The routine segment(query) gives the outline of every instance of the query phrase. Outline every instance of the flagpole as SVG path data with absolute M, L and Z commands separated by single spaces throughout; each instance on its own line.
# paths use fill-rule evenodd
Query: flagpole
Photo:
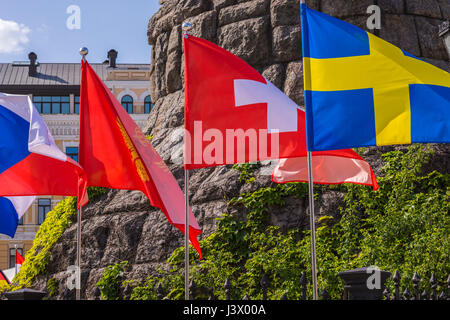
M 81 220 L 82 210 L 81 205 L 78 211 L 77 226 L 77 269 L 76 278 L 77 276 L 76 283 L 76 300 L 81 300 Z
M 77 253 L 76 264 L 77 268 L 76 275 L 76 300 L 81 300 L 81 240 L 82 242 L 81 235 L 81 229 L 82 211 L 82 207 L 81 204 L 78 210 L 77 225 Z M 88 48 L 84 47 L 79 50 L 80 55 L 82 55 L 82 58 L 83 62 L 86 62 L 86 55 L 89 53 Z M 84 195 L 78 195 L 81 197 Z
M 189 170 L 185 169 L 184 172 L 185 173 L 184 178 L 184 183 L 185 205 L 185 300 L 190 300 L 189 287 L 189 275 L 190 271 L 189 260 Z M 189 35 L 189 31 L 193 28 L 189 22 L 185 22 L 181 25 L 184 32 L 182 36 L 187 38 Z M 186 153 L 185 156 L 186 158 Z
M 15 276 L 16 276 L 18 272 L 17 267 L 17 244 L 15 244 L 15 263 L 14 261 L 15 265 Z
M 315 224 L 314 199 L 313 181 L 312 162 L 312 153 L 308 149 L 308 144 L 307 147 L 307 153 L 308 175 L 309 203 L 310 213 L 310 232 L 311 244 L 310 248 L 311 252 L 311 269 L 312 275 L 313 297 L 314 300 L 318 300 L 317 275 L 316 250 Z M 303 17 L 301 12 L 302 26 L 302 43 L 305 39 L 303 24 Z M 300 5 L 305 4 L 305 0 L 300 0 Z M 304 44 L 302 47 L 304 48 Z M 305 133 L 308 134 L 308 132 Z
M 189 292 L 189 256 L 189 188 L 188 184 L 189 182 L 189 170 L 184 169 L 184 174 L 185 172 L 184 181 L 185 204 L 185 300 L 189 300 L 190 299 Z
M 308 177 L 309 197 L 310 217 L 310 221 L 311 253 L 311 265 L 312 277 L 313 295 L 313 299 L 316 300 L 318 299 L 317 276 L 316 253 L 315 225 L 314 198 L 313 184 L 312 163 L 312 156 L 310 151 L 307 152 L 308 172 Z

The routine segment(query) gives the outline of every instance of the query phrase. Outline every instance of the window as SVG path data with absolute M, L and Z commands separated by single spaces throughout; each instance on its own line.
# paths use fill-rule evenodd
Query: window
M 10 248 L 9 263 L 9 268 L 14 268 L 15 266 L 15 248 Z M 22 256 L 23 256 L 23 248 L 17 248 L 18 253 Z
M 74 110 L 75 114 L 79 114 L 80 112 L 80 96 L 75 96 L 74 105 Z
M 48 212 L 51 211 L 51 199 L 47 199 L 43 198 L 44 199 L 38 199 L 38 224 L 41 225 L 45 219 Z
M 144 113 L 148 114 L 152 110 L 154 106 L 151 100 L 151 96 L 147 96 L 144 100 Z
M 133 112 L 133 99 L 131 96 L 127 95 L 126 95 L 122 98 L 121 103 L 122 105 L 129 114 L 132 114 Z
M 75 161 L 78 162 L 78 147 L 66 147 L 66 155 L 71 158 Z
M 37 110 L 42 114 L 70 114 L 70 96 L 33 96 L 33 102 Z

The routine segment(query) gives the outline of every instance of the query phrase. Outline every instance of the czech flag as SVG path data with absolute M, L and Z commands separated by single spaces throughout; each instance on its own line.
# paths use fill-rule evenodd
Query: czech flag
M 28 96 L 20 95 L 12 95 L 0 93 L 0 198 L 0 220 L 0 232 L 13 237 L 19 220 L 34 200 L 34 196 L 45 195 L 78 196 L 78 205 L 85 205 L 88 200 L 86 190 L 86 179 L 84 171 L 81 167 L 58 148 L 48 128 Z

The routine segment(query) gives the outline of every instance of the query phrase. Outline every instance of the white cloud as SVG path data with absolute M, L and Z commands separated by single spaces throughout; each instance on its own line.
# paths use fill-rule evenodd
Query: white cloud
M 18 23 L 13 21 L 4 20 L 0 19 L 0 53 L 15 53 L 23 51 L 24 49 L 23 45 L 27 44 L 29 41 L 28 35 L 31 31 L 28 27 L 23 24 Z

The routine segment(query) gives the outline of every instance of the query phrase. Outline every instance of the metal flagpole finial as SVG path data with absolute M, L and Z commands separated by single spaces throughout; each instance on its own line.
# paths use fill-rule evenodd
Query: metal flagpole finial
M 88 48 L 86 47 L 81 47 L 79 51 L 80 55 L 82 55 L 82 59 L 85 61 L 86 60 L 86 56 L 89 52 Z
M 192 30 L 192 26 L 189 22 L 185 22 L 182 24 L 182 28 L 184 32 L 184 37 L 187 38 L 190 34 L 191 28 Z

